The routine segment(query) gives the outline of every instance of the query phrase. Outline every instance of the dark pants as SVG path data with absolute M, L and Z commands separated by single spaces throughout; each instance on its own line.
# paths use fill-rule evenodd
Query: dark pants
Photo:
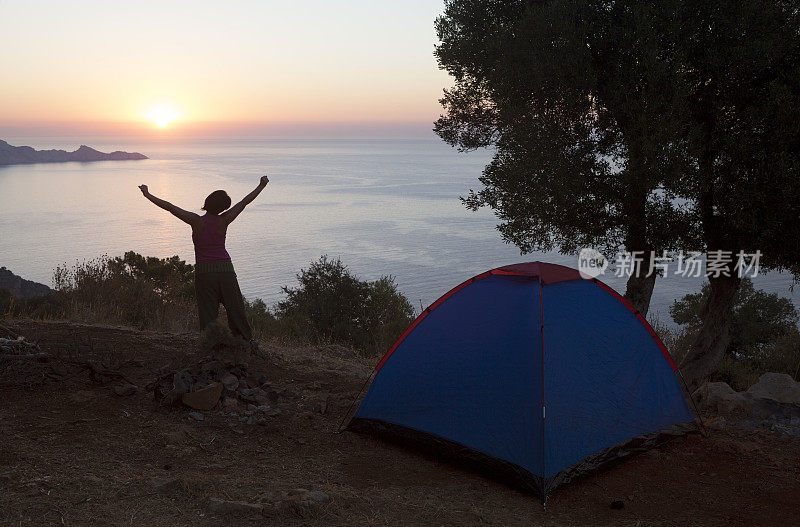
M 224 306 L 227 314 L 228 324 L 232 334 L 241 336 L 247 340 L 252 339 L 252 332 L 245 315 L 244 303 L 235 272 L 231 271 L 217 271 L 213 272 L 195 273 L 195 287 L 198 306 L 200 328 L 201 332 L 207 325 L 218 317 L 219 305 L 220 301 Z

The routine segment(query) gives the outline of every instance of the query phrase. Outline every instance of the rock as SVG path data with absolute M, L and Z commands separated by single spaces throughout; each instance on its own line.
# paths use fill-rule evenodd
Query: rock
M 296 401 L 302 399 L 302 394 L 295 391 L 288 389 L 284 389 L 279 395 L 279 396 L 291 401 Z
M 718 414 L 710 418 L 706 424 L 711 428 L 722 429 L 732 427 L 749 432 L 768 431 L 792 437 L 800 437 L 800 404 L 791 402 L 798 384 L 790 376 L 782 374 L 766 373 L 746 392 L 737 393 L 724 383 L 706 383 L 694 393 L 694 397 L 703 410 Z
M 288 493 L 288 498 L 303 506 L 308 507 L 325 503 L 329 500 L 328 495 L 320 491 L 311 491 L 301 488 L 294 489 Z
M 260 384 L 259 380 L 253 377 L 245 377 L 244 381 L 248 388 L 254 389 L 259 387 L 261 383 Z
M 252 396 L 252 400 L 259 406 L 263 406 L 271 404 L 275 404 L 270 399 L 266 393 L 262 392 L 256 394 Z
M 170 478 L 172 479 L 161 480 L 157 480 L 153 482 L 156 492 L 163 495 L 168 496 L 175 496 L 183 490 L 183 486 L 181 480 L 178 478 Z
M 114 386 L 113 389 L 114 393 L 119 396 L 129 396 L 135 394 L 138 390 L 137 386 L 127 383 L 126 384 L 118 385 Z
M 173 376 L 173 388 L 165 394 L 162 403 L 166 405 L 173 404 L 182 398 L 183 394 L 189 392 L 191 380 L 187 372 L 175 372 Z
M 220 361 L 213 360 L 208 362 L 207 362 L 202 365 L 202 370 L 208 372 L 215 372 L 224 368 L 224 364 Z
M 215 498 L 211 498 L 209 506 L 209 512 L 216 514 L 262 514 L 263 505 L 255 503 L 251 503 L 239 501 L 228 501 Z
M 191 419 L 198 421 L 202 421 L 204 420 L 204 416 L 201 412 L 195 411 L 191 412 L 189 412 L 188 417 Z
M 189 457 L 197 454 L 201 451 L 198 447 L 194 446 L 187 446 L 179 451 L 176 455 L 176 457 L 181 458 Z
M 86 403 L 94 399 L 95 394 L 92 391 L 84 390 L 73 393 L 70 397 L 73 402 L 80 404 Z
M 230 373 L 226 373 L 220 378 L 220 382 L 224 385 L 225 388 L 231 391 L 235 391 L 239 384 L 239 379 L 234 375 Z
M 743 396 L 732 389 L 727 383 L 721 382 L 707 382 L 698 389 L 693 395 L 698 404 L 701 408 L 725 415 L 739 415 L 743 416 L 749 414 L 748 402 Z
M 353 369 L 351 373 L 351 374 L 357 378 L 362 380 L 367 378 L 368 374 L 364 371 L 360 369 Z
M 239 404 L 237 400 L 237 399 L 229 397 L 225 397 L 222 402 L 223 407 L 224 407 L 229 410 L 238 408 Z
M 183 443 L 187 438 L 186 434 L 184 430 L 180 429 L 181 430 L 172 430 L 165 432 L 164 436 L 165 440 L 165 444 L 170 445 L 174 445 Z
M 772 424 L 770 430 L 776 433 L 783 434 L 795 438 L 800 438 L 800 417 L 792 417 L 788 422 L 780 423 L 776 423 Z
M 271 491 L 262 496 L 259 500 L 262 504 L 264 515 L 268 515 L 278 512 L 292 511 L 301 515 L 310 509 L 314 508 L 326 503 L 330 500 L 329 496 L 325 493 L 320 491 L 314 491 L 301 488 L 297 488 L 289 491 Z
M 765 373 L 760 376 L 758 381 L 747 390 L 747 393 L 756 398 L 769 398 L 781 403 L 800 404 L 800 382 L 795 382 L 790 375 L 779 373 Z
M 211 410 L 217 403 L 222 395 L 223 385 L 219 383 L 215 383 L 207 387 L 188 393 L 183 394 L 181 400 L 186 405 L 197 410 Z

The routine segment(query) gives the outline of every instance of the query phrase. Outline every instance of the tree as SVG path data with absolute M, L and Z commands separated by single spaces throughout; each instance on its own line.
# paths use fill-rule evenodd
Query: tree
M 766 348 L 778 340 L 798 331 L 799 315 L 791 300 L 775 294 L 755 289 L 751 279 L 743 278 L 734 298 L 732 309 L 731 337 L 726 352 L 740 360 L 758 361 Z M 699 331 L 702 327 L 701 311 L 710 294 L 709 283 L 704 283 L 700 293 L 687 294 L 680 300 L 676 300 L 670 307 L 670 315 L 675 323 L 685 327 L 690 331 Z
M 800 367 L 800 333 L 798 312 L 790 299 L 754 288 L 752 281 L 744 277 L 733 301 L 730 339 L 724 355 L 726 360 L 711 374 L 713 380 L 724 380 L 739 390 L 749 388 L 754 376 L 767 372 L 786 373 L 796 378 Z M 685 349 L 683 344 L 702 329 L 703 323 L 700 316 L 703 305 L 707 302 L 710 292 L 709 284 L 705 282 L 700 293 L 686 295 L 672 304 L 669 311 L 673 320 L 683 328 L 670 351 L 680 353 Z
M 613 253 L 621 244 L 630 251 L 671 250 L 698 251 L 732 257 L 719 274 L 708 268 L 709 294 L 699 314 L 703 324 L 681 367 L 692 389 L 717 367 L 729 343 L 733 301 L 740 284 L 735 255 L 762 251 L 762 268 L 800 272 L 800 189 L 798 173 L 800 146 L 800 6 L 797 0 L 739 2 L 673 0 L 662 2 L 566 0 L 495 1 L 451 0 L 437 23 L 439 64 L 456 79 L 441 101 L 446 111 L 434 129 L 447 142 L 464 150 L 493 145 L 496 153 L 480 179 L 485 188 L 466 197 L 467 207 L 491 206 L 502 222 L 498 228 L 506 241 L 515 243 L 524 252 L 557 248 L 566 254 L 588 244 Z M 654 278 L 637 273 L 630 278 L 625 296 L 642 312 L 646 312 Z
M 682 93 L 668 82 L 675 67 L 672 55 L 665 51 L 660 37 L 670 32 L 675 19 L 647 2 L 506 1 L 450 0 L 436 25 L 440 42 L 435 52 L 441 66 L 455 78 L 455 87 L 446 91 L 442 103 L 447 112 L 435 124 L 435 132 L 447 142 L 464 150 L 493 146 L 496 154 L 479 179 L 484 188 L 463 200 L 470 210 L 489 205 L 502 222 L 498 227 L 504 240 L 518 246 L 523 253 L 557 249 L 573 255 L 580 247 L 591 246 L 613 256 L 621 247 L 644 254 L 643 264 L 629 278 L 625 296 L 643 315 L 647 313 L 656 275 L 650 269 L 650 254 L 681 247 L 696 234 L 683 207 L 678 205 L 665 181 L 677 179 L 685 167 Z
M 693 221 L 702 233 L 699 249 L 710 254 L 725 250 L 735 255 L 741 251 L 761 251 L 764 255 L 762 266 L 767 269 L 789 269 L 797 278 L 800 267 L 800 159 L 800 3 L 756 0 L 748 2 L 681 2 L 680 7 L 680 27 L 674 38 L 674 46 L 683 65 L 676 73 L 675 82 L 684 86 L 690 124 L 687 140 L 691 165 L 673 188 L 676 195 L 692 203 Z M 708 273 L 709 290 L 700 312 L 702 327 L 680 367 L 694 389 L 719 363 L 729 345 L 733 320 L 733 307 L 741 281 L 734 257 L 720 274 Z

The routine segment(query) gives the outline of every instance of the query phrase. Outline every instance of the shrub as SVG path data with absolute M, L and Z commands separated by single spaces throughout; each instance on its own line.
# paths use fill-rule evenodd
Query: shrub
M 277 304 L 275 316 L 281 328 L 292 336 L 318 343 L 329 342 L 350 346 L 369 354 L 384 352 L 411 322 L 414 316 L 414 310 L 407 298 L 398 292 L 393 277 L 383 276 L 372 282 L 363 281 L 354 276 L 339 259 L 329 260 L 327 256 L 323 256 L 317 261 L 311 263 L 308 269 L 302 269 L 297 276 L 299 288 L 282 288 L 288 299 Z
M 7 315 L 10 311 L 12 307 L 13 298 L 9 290 L 4 288 L 0 288 L 0 317 Z
M 53 280 L 55 292 L 48 296 L 25 300 L 14 299 L 6 290 L 0 290 L 0 314 L 38 318 L 72 318 L 163 331 L 191 331 L 197 327 L 194 287 L 194 267 L 176 256 L 162 259 L 126 252 L 124 256 L 112 258 L 104 256 L 69 267 L 63 265 L 55 268 Z M 413 320 L 414 310 L 408 299 L 399 292 L 392 276 L 383 276 L 373 282 L 363 281 L 352 275 L 339 259 L 331 260 L 324 256 L 296 275 L 300 284 L 297 288 L 283 287 L 286 298 L 272 310 L 260 299 L 244 300 L 247 319 L 257 337 L 316 343 L 335 343 L 354 348 L 368 354 L 384 352 Z
M 62 315 L 66 317 L 130 326 L 142 329 L 173 330 L 185 331 L 196 326 L 196 310 L 194 306 L 193 277 L 193 266 L 175 257 L 162 259 L 146 257 L 128 251 L 124 256 L 111 259 L 105 256 L 75 264 L 71 269 L 65 265 L 57 267 L 54 272 L 54 296 L 63 304 Z
M 730 343 L 726 351 L 726 355 L 718 370 L 712 375 L 711 380 L 727 382 L 737 390 L 747 389 L 763 372 L 787 373 L 797 379 L 800 366 L 800 332 L 798 328 L 798 313 L 791 301 L 776 294 L 755 289 L 750 278 L 744 278 L 734 301 Z M 680 300 L 675 301 L 670 308 L 671 318 L 682 327 L 671 335 L 669 349 L 676 361 L 684 355 L 701 326 L 700 311 L 709 294 L 708 284 L 704 284 L 700 293 L 686 295 Z

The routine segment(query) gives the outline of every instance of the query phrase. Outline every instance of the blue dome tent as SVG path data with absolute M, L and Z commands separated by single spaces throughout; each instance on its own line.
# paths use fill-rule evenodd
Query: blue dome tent
M 454 288 L 427 308 L 392 346 L 375 369 L 373 381 L 346 429 L 413 444 L 464 462 L 537 493 L 543 498 L 559 485 L 679 434 L 696 428 L 695 419 L 682 392 L 674 362 L 645 318 L 612 289 L 596 279 L 583 279 L 577 270 L 553 264 L 534 262 L 496 268 L 476 276 Z

